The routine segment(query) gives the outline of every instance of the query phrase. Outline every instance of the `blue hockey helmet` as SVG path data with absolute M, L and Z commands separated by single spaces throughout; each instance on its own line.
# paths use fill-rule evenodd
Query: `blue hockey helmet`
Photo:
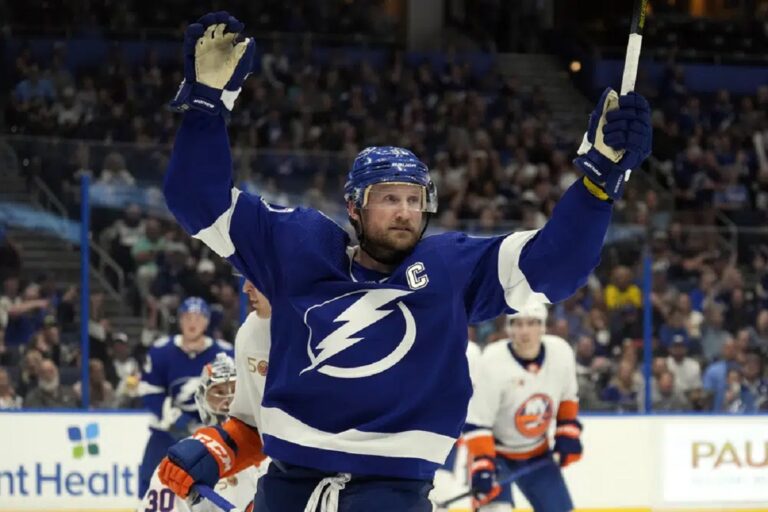
M 422 162 L 410 151 L 404 148 L 389 146 L 375 146 L 366 148 L 358 154 L 348 175 L 344 190 L 344 199 L 352 202 L 359 208 L 363 208 L 366 204 L 367 190 L 373 185 L 381 183 L 404 183 L 418 185 L 423 188 L 422 212 L 437 213 L 437 197 L 436 188 L 430 177 L 428 167 Z
M 205 300 L 199 297 L 189 297 L 183 301 L 179 308 L 178 313 L 179 317 L 186 313 L 198 313 L 210 320 L 211 311 L 209 306 Z

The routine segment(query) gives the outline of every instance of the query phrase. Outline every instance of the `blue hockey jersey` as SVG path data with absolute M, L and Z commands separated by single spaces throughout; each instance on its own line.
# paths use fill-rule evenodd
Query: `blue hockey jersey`
M 218 353 L 224 352 L 233 357 L 233 346 L 226 342 L 206 337 L 205 347 L 203 351 L 196 353 L 187 353 L 181 349 L 181 335 L 159 338 L 149 350 L 143 370 L 139 390 L 144 405 L 154 416 L 150 426 L 156 430 L 169 431 L 180 417 L 183 423 L 200 420 L 194 400 L 194 395 L 204 366 L 213 360 Z
M 471 388 L 466 356 L 467 325 L 522 307 L 528 301 L 555 302 L 566 298 L 583 284 L 596 264 L 610 219 L 611 205 L 592 196 L 579 181 L 565 193 L 548 224 L 540 230 L 487 238 L 448 233 L 428 237 L 388 276 L 357 266 L 347 233 L 325 215 L 311 209 L 277 207 L 232 187 L 232 163 L 224 119 L 195 112 L 186 113 L 178 133 L 164 187 L 167 204 L 185 230 L 228 259 L 266 295 L 272 304 L 271 349 L 262 413 L 263 450 L 272 458 L 325 471 L 429 479 L 446 458 L 465 421 Z

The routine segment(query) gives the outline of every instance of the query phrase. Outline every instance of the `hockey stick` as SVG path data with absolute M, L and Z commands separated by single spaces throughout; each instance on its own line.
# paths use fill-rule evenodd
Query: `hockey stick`
M 633 10 L 623 72 L 620 94 L 624 95 L 634 90 L 635 86 L 642 44 L 642 34 L 644 27 L 648 0 L 635 0 Z M 601 153 L 615 163 L 619 162 L 624 155 L 624 150 L 616 150 L 598 141 L 595 145 L 599 147 Z M 612 90 L 607 97 L 605 112 L 619 108 L 619 94 Z M 605 121 L 602 117 L 597 129 L 596 138 L 602 140 L 602 131 Z
M 635 86 L 640 54 L 642 45 L 642 35 L 644 27 L 648 0 L 635 0 L 634 4 L 629 36 L 626 53 L 621 86 L 621 96 L 634 90 Z
M 511 473 L 497 483 L 501 487 L 502 487 L 510 484 L 521 477 L 549 465 L 554 464 L 554 461 L 547 457 L 532 463 L 517 470 Z M 470 490 L 444 501 L 437 503 L 437 508 L 445 508 L 452 503 L 472 495 L 473 493 L 471 489 Z
M 225 512 L 240 512 L 240 509 L 218 494 L 215 490 L 208 486 L 201 484 L 195 484 L 192 489 L 200 495 L 214 504 L 219 508 Z

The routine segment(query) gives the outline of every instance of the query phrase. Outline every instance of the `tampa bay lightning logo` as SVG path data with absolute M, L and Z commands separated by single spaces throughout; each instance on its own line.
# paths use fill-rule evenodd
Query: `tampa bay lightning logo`
M 195 412 L 197 409 L 194 399 L 194 395 L 200 382 L 200 377 L 182 377 L 172 382 L 170 386 L 170 392 L 174 399 L 174 405 L 184 411 L 191 412 Z
M 307 351 L 311 363 L 301 373 L 314 370 L 325 375 L 338 378 L 361 378 L 381 373 L 397 364 L 413 347 L 416 336 L 416 323 L 412 313 L 404 303 L 396 300 L 412 293 L 414 291 L 384 288 L 354 291 L 310 307 L 303 317 L 309 331 Z M 349 350 L 359 343 L 363 344 L 353 350 Z

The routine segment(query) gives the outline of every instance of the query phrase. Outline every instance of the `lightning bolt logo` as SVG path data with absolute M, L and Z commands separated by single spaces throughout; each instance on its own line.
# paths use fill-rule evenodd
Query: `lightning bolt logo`
M 180 409 L 187 411 L 196 411 L 196 406 L 192 400 L 199 384 L 200 378 L 198 377 L 190 377 L 179 387 L 175 397 L 175 402 Z
M 307 346 L 310 364 L 301 374 L 314 369 L 327 375 L 343 378 L 357 378 L 381 372 L 397 363 L 409 351 L 415 340 L 415 322 L 411 313 L 401 301 L 395 305 L 403 315 L 406 325 L 406 333 L 394 351 L 382 359 L 371 364 L 353 368 L 343 368 L 324 364 L 330 358 L 351 347 L 364 339 L 355 334 L 380 321 L 397 309 L 379 309 L 398 298 L 414 293 L 410 291 L 393 289 L 371 289 L 352 292 L 311 307 L 305 314 L 304 320 L 310 331 Z M 319 352 L 316 356 L 311 346 L 312 336 L 312 327 L 306 322 L 310 311 L 355 294 L 363 294 L 332 321 L 341 324 L 316 345 Z

